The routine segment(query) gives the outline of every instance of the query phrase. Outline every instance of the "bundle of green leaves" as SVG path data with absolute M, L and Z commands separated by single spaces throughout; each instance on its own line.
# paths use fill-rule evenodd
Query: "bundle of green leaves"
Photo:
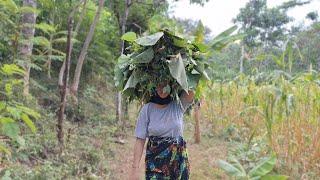
M 125 34 L 122 39 L 128 42 L 131 45 L 126 50 L 128 54 L 123 54 L 119 57 L 118 62 L 115 68 L 115 86 L 131 101 L 135 99 L 144 101 L 148 101 L 152 95 L 153 89 L 159 84 L 165 82 L 168 84 L 164 89 L 164 91 L 169 93 L 172 98 L 179 100 L 179 96 L 183 91 L 196 90 L 198 84 L 201 79 L 205 80 L 209 78 L 206 72 L 208 65 L 205 61 L 203 54 L 206 52 L 206 46 L 199 43 L 192 43 L 183 38 L 173 34 L 167 30 L 163 30 L 154 34 L 136 39 L 136 33 L 130 32 Z

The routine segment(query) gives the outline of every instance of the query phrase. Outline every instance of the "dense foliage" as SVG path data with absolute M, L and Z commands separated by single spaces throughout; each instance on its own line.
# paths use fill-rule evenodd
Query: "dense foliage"
M 122 37 L 126 40 L 132 43 L 132 45 L 129 50 L 133 52 L 132 53 L 120 56 L 115 71 L 115 80 L 116 86 L 118 86 L 130 100 L 136 99 L 145 101 L 149 100 L 156 86 L 162 82 L 167 82 L 168 84 L 165 88 L 166 92 L 170 93 L 171 97 L 178 100 L 179 96 L 178 95 L 183 91 L 188 92 L 189 88 L 195 90 L 201 77 L 208 78 L 208 76 L 205 70 L 208 66 L 202 54 L 206 50 L 203 45 L 195 43 L 191 43 L 184 39 L 175 35 L 167 30 L 165 30 L 136 40 L 134 35 L 126 34 Z

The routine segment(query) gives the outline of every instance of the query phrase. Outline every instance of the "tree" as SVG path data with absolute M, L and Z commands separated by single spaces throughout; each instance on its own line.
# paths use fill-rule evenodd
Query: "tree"
M 196 38 L 196 37 L 198 33 L 203 33 L 203 35 L 201 35 L 203 39 L 203 42 L 208 42 L 211 37 L 210 36 L 211 31 L 209 27 L 202 25 L 204 24 L 200 21 L 196 21 L 188 19 L 173 19 L 175 20 L 177 25 L 175 26 L 179 26 L 179 31 L 181 28 L 181 33 L 182 33 L 188 37 L 191 37 L 188 39 L 197 41 L 198 40 L 192 38 Z
M 71 16 L 73 20 L 73 18 L 75 13 L 80 7 L 82 3 L 83 5 L 83 9 L 81 13 L 81 15 L 77 23 L 74 33 L 77 35 L 85 13 L 86 9 L 86 4 L 87 0 L 82 0 L 81 2 L 77 4 L 73 10 L 71 12 L 69 16 L 69 17 Z M 59 86 L 63 86 L 64 72 L 65 72 L 66 64 L 66 60 L 64 60 L 59 72 L 58 84 Z M 71 51 L 72 53 L 73 45 L 72 40 L 70 46 Z M 68 22 L 67 22 L 68 24 L 70 23 Z
M 71 40 L 72 36 L 73 24 L 73 16 L 74 12 L 72 12 L 69 17 L 68 20 L 68 30 L 67 43 L 66 52 L 65 69 L 63 77 L 63 84 L 59 86 L 60 90 L 60 106 L 58 114 L 57 133 L 58 140 L 60 147 L 60 151 L 61 153 L 64 147 L 64 128 L 63 130 L 64 114 L 65 110 L 67 101 L 67 90 L 69 78 L 69 71 L 71 58 L 72 46 Z
M 23 0 L 23 7 L 29 8 L 30 9 L 26 12 L 22 14 L 22 27 L 21 32 L 22 40 L 20 41 L 19 48 L 19 58 L 23 61 L 24 61 L 23 67 L 25 71 L 24 78 L 24 86 L 23 93 L 25 96 L 29 95 L 29 87 L 30 73 L 31 65 L 30 67 L 31 62 L 33 45 L 33 39 L 35 31 L 36 15 L 34 8 L 35 10 L 37 3 L 36 5 L 36 0 Z
M 312 21 L 317 21 L 319 17 L 319 16 L 317 11 L 312 11 L 314 12 L 309 12 L 306 16 L 306 18 L 311 20 Z
M 63 69 L 63 73 L 59 75 L 59 82 L 58 82 L 60 93 L 60 103 L 58 115 L 57 126 L 57 136 L 60 148 L 60 153 L 62 153 L 64 146 L 64 130 L 63 125 L 67 100 L 67 92 L 69 81 L 69 76 L 71 60 L 71 55 L 73 46 L 72 41 L 72 35 L 73 29 L 74 17 L 75 13 L 81 4 L 83 2 L 81 2 L 76 6 L 75 6 L 69 15 L 67 21 L 67 39 L 66 54 L 65 58 L 66 58 L 60 70 L 60 74 L 61 73 L 61 69 Z M 77 26 L 77 28 L 79 23 L 82 21 L 78 22 Z M 83 1 L 86 2 L 86 0 Z
M 291 8 L 309 3 L 309 1 L 303 2 L 292 0 L 284 3 L 277 7 L 269 8 L 267 6 L 267 0 L 250 0 L 245 7 L 240 9 L 240 12 L 234 20 L 234 22 L 240 25 L 240 31 L 246 34 L 242 42 L 242 55 L 240 59 L 240 72 L 244 72 L 244 68 L 243 63 L 244 59 L 247 55 L 247 48 L 252 49 L 255 47 L 262 46 L 266 50 L 273 46 L 280 46 L 281 42 L 285 39 L 285 35 L 288 31 L 284 26 L 292 20 L 287 14 L 287 11 Z
M 197 4 L 203 6 L 204 6 L 205 3 L 209 1 L 210 0 L 189 0 L 189 3 L 192 4 Z M 177 1 L 179 0 L 174 0 Z
M 301 53 L 305 60 L 304 62 L 299 61 L 300 63 L 304 63 L 297 67 L 297 72 L 302 71 L 309 67 L 310 68 L 311 67 L 317 70 L 318 71 L 320 71 L 320 50 L 319 52 L 320 46 L 320 35 L 319 37 L 320 29 L 320 22 L 316 22 L 310 26 L 307 30 L 300 32 L 296 35 L 296 39 L 297 45 L 300 49 Z
M 200 111 L 201 103 L 201 99 L 199 99 L 195 106 L 194 111 L 195 125 L 195 129 L 194 133 L 195 143 L 200 143 L 200 123 L 201 115 Z M 201 44 L 199 43 L 204 43 L 205 29 L 205 28 L 201 21 L 199 21 L 197 27 L 194 32 L 195 39 L 194 40 L 195 42 Z M 201 96 L 200 98 L 202 98 Z
M 132 1 L 130 0 L 125 0 L 124 3 L 118 3 L 115 1 L 110 2 L 111 6 L 111 9 L 117 18 L 118 23 L 119 27 L 119 32 L 120 38 L 126 31 L 126 26 L 129 13 L 130 6 L 132 5 Z M 116 97 L 116 118 L 119 124 L 122 124 L 121 127 L 123 127 L 122 117 L 122 96 L 121 92 L 117 92 Z M 120 54 L 124 53 L 125 45 L 124 41 L 122 39 L 120 42 Z
M 90 27 L 90 29 L 88 33 L 82 48 L 80 54 L 78 58 L 77 64 L 74 75 L 73 82 L 71 86 L 71 93 L 73 97 L 77 97 L 76 96 L 78 90 L 81 72 L 84 61 L 87 54 L 88 48 L 91 41 L 93 37 L 95 29 L 100 17 L 100 15 L 103 9 L 105 0 L 99 0 L 99 3 L 97 11 L 94 19 Z

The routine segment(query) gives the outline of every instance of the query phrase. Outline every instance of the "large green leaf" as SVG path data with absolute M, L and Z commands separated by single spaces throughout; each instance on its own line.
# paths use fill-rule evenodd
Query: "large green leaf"
M 165 35 L 170 37 L 174 39 L 184 40 L 184 39 L 181 34 L 180 36 L 177 32 L 175 33 L 166 29 L 167 30 L 163 30 L 163 31 Z
M 151 46 L 155 45 L 158 41 L 164 34 L 163 32 L 159 32 L 148 36 L 142 37 L 140 38 L 135 40 L 136 43 L 143 46 Z
M 205 70 L 205 64 L 202 62 L 198 61 L 197 63 L 198 64 L 194 66 L 194 69 L 202 75 L 208 80 L 210 80 L 210 79 L 206 71 Z
M 260 161 L 257 166 L 256 166 L 251 170 L 249 171 L 248 175 L 251 177 L 260 177 L 264 176 L 270 172 L 271 172 L 273 168 L 276 163 L 276 157 L 273 155 L 269 157 Z
M 117 66 L 116 64 L 114 72 L 115 74 L 114 78 L 115 84 L 115 86 L 120 90 L 122 90 L 124 81 L 124 77 L 125 77 L 124 73 L 128 67 L 131 60 L 131 59 L 130 55 L 126 55 L 122 54 L 118 59 Z
M 128 32 L 126 33 L 123 35 L 122 35 L 121 39 L 129 42 L 134 42 L 137 38 L 137 37 L 136 33 L 132 32 Z
M 246 174 L 246 172 L 244 168 L 240 163 L 235 157 L 231 157 L 230 159 L 230 163 L 232 163 L 232 165 L 238 169 L 244 174 Z
M 143 63 L 147 63 L 151 62 L 154 57 L 154 52 L 152 48 L 151 47 L 149 48 L 136 56 L 132 58 L 132 63 L 138 64 Z
M 184 39 L 177 38 L 173 38 L 173 45 L 174 45 L 178 47 L 184 48 L 187 47 L 188 44 L 186 40 Z
M 137 73 L 134 71 L 129 78 L 123 90 L 124 91 L 129 88 L 134 88 L 137 84 L 139 81 L 139 79 Z
M 117 66 L 121 69 L 122 69 L 126 68 L 129 64 L 130 58 L 131 60 L 130 56 L 122 54 L 118 59 Z
M 218 162 L 218 166 L 221 168 L 225 171 L 226 171 L 228 175 L 238 177 L 244 177 L 246 176 L 246 172 L 242 169 L 244 168 L 240 168 L 236 165 L 234 165 L 222 160 L 219 160 Z
M 192 71 L 190 74 L 188 71 L 187 75 L 189 88 L 192 89 L 196 89 L 196 88 L 201 77 L 200 73 L 196 74 L 192 74 Z
M 124 79 L 123 75 L 124 77 L 122 70 L 118 67 L 116 65 L 114 73 L 115 74 L 114 78 L 115 84 L 116 87 L 120 89 L 118 90 L 123 90 L 121 89 L 123 86 L 123 77 Z
M 172 58 L 169 62 L 168 60 L 168 64 L 170 72 L 170 73 L 174 79 L 178 80 L 177 81 L 186 92 L 188 91 L 188 85 L 186 72 L 185 70 L 183 61 L 180 53 L 175 57 L 177 58 Z

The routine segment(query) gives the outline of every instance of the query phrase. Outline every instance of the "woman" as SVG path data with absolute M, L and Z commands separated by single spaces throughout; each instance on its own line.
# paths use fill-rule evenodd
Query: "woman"
M 150 102 L 144 105 L 141 110 L 137 122 L 135 131 L 136 141 L 134 147 L 134 157 L 131 169 L 131 173 L 129 179 L 136 180 L 140 178 L 138 177 L 139 171 L 139 166 L 146 138 L 148 137 L 145 162 L 146 164 L 146 179 L 156 179 L 185 180 L 189 179 L 190 169 L 186 147 L 186 143 L 183 138 L 183 115 L 188 106 L 193 102 L 194 93 L 191 91 L 184 93 L 180 96 L 181 104 L 176 101 L 173 101 L 168 92 L 163 91 L 164 87 L 168 85 L 164 83 L 157 86 L 156 91 L 152 97 Z

